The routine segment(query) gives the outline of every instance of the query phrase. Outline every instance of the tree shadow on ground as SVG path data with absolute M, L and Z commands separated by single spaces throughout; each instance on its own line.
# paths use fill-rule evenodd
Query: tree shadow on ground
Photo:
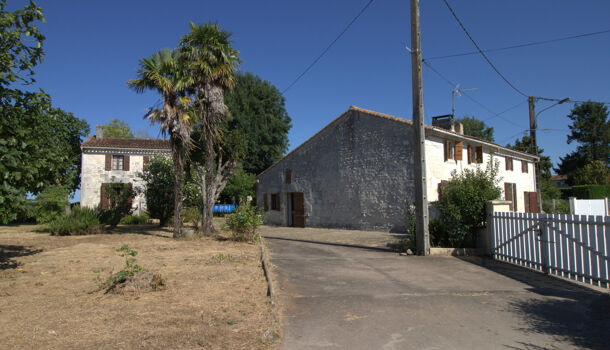
M 138 234 L 163 238 L 173 238 L 173 229 L 170 227 L 161 227 L 157 225 L 145 224 L 143 225 L 120 225 L 114 228 L 108 229 L 106 233 L 113 234 Z
M 522 267 L 481 257 L 461 257 L 460 259 L 477 265 L 525 284 L 529 286 L 528 291 L 538 295 L 533 298 L 515 299 L 510 302 L 510 312 L 517 313 L 527 326 L 518 330 L 528 333 L 535 333 L 551 335 L 559 341 L 568 341 L 581 348 L 598 349 L 608 349 L 610 342 L 610 293 L 599 288 L 592 287 L 546 275 L 542 273 Z M 524 349 L 537 349 L 534 344 L 522 344 Z
M 33 249 L 25 246 L 19 245 L 0 245 L 0 270 L 14 269 L 21 265 L 21 263 L 13 259 L 18 257 L 27 256 L 37 254 L 43 251 L 42 249 Z
M 278 240 L 298 242 L 309 243 L 314 244 L 334 246 L 347 247 L 352 248 L 356 248 L 368 250 L 388 252 L 393 252 L 395 251 L 389 248 L 369 246 L 354 244 L 342 243 L 322 241 L 308 240 L 302 239 L 290 238 L 267 236 L 262 236 L 267 240 Z

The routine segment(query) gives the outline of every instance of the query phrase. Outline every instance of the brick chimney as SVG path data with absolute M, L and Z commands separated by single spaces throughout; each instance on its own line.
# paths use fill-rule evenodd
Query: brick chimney
M 104 125 L 96 125 L 96 135 L 95 135 L 97 139 L 103 139 L 103 135 Z

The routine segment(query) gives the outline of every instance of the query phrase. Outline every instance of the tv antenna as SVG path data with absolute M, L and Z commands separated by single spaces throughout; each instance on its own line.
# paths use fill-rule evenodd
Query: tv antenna
M 460 84 L 457 84 L 455 88 L 452 91 L 452 116 L 455 116 L 455 110 L 454 106 L 455 94 L 456 96 L 456 93 L 459 98 L 461 96 L 463 92 L 470 91 L 478 90 L 478 88 L 461 89 L 460 86 Z

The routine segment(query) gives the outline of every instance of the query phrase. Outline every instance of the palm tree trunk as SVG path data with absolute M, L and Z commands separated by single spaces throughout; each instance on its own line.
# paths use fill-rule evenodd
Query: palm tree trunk
M 172 151 L 172 156 L 175 176 L 174 191 L 174 211 L 173 234 L 173 238 L 179 238 L 182 234 L 181 230 L 182 222 L 181 216 L 182 208 L 182 201 L 183 173 L 182 145 L 180 140 L 179 140 L 170 135 L 170 140 Z
M 205 235 L 209 235 L 215 230 L 213 224 L 213 206 L 215 201 L 214 190 L 214 165 L 215 155 L 212 138 L 210 137 L 206 137 L 205 142 L 205 165 L 204 163 L 205 170 L 203 175 L 205 180 L 205 189 L 203 193 L 204 197 L 204 206 L 202 222 L 202 230 Z

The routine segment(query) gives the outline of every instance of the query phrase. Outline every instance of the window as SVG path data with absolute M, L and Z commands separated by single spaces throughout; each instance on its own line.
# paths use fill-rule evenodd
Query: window
M 511 211 L 517 211 L 517 191 L 516 184 L 514 183 L 505 183 L 504 186 L 505 200 L 513 202 L 511 204 Z
M 292 173 L 291 170 L 287 169 L 286 171 L 285 169 L 285 176 L 284 178 L 285 184 L 291 184 Z
M 279 211 L 280 209 L 280 195 L 276 193 L 277 194 L 271 194 L 271 210 L 274 210 Z
M 513 169 L 513 159 L 509 157 L 505 157 L 505 169 L 508 170 L 512 171 Z
M 129 171 L 130 165 L 130 159 L 129 155 L 113 155 L 107 154 L 105 157 L 105 171 L 116 170 L 120 170 Z
M 124 156 L 120 155 L 113 155 L 112 158 L 112 170 L 124 170 Z
M 522 167 L 522 173 L 528 173 L 528 162 L 524 160 L 521 161 Z
M 482 146 L 477 146 L 475 150 L 476 156 L 476 163 L 483 163 L 483 150 Z
M 449 160 L 454 158 L 454 153 L 453 142 L 449 140 L 445 140 L 444 143 L 444 155 L 445 161 Z

